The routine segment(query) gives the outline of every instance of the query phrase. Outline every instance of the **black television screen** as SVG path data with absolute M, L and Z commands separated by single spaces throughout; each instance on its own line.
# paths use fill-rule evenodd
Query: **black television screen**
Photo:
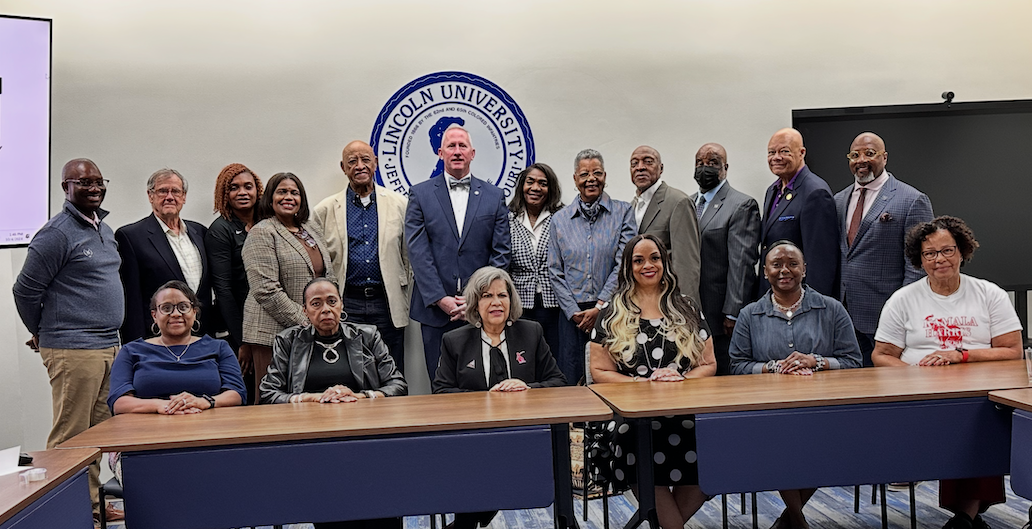
M 803 134 L 806 150 L 806 161 L 811 170 L 826 179 L 834 193 L 853 183 L 846 157 L 852 140 L 861 132 L 872 131 L 884 139 L 888 156 L 887 170 L 899 179 L 921 190 L 930 197 L 935 215 L 952 215 L 965 219 L 981 244 L 971 262 L 962 269 L 964 273 L 992 281 L 1009 290 L 1032 285 L 1032 214 L 1028 204 L 1032 193 L 1032 100 L 793 110 L 793 126 Z

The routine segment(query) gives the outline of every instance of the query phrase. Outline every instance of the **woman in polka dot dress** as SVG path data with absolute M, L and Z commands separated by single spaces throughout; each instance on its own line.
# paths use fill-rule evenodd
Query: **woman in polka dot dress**
M 611 302 L 601 310 L 591 337 L 590 369 L 594 382 L 680 382 L 684 379 L 715 375 L 716 365 L 709 330 L 701 313 L 688 298 L 681 295 L 669 266 L 669 255 L 663 244 L 653 235 L 637 235 L 626 246 L 622 257 L 618 289 Z M 698 487 L 695 445 L 694 416 L 664 417 L 652 422 L 656 504 L 660 525 L 665 529 L 681 528 L 708 498 Z M 604 474 L 620 489 L 634 484 L 636 460 L 635 425 L 618 420 L 603 424 L 602 429 L 612 440 L 612 445 L 588 448 L 599 474 Z

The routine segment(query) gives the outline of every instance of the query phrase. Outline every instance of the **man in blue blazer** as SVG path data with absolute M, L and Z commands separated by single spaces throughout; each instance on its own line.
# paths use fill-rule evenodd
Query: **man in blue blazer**
M 432 382 L 439 362 L 442 336 L 445 332 L 462 326 L 466 300 L 459 295 L 474 271 L 486 265 L 507 269 L 510 262 L 511 241 L 507 210 L 503 190 L 470 175 L 470 166 L 475 154 L 468 132 L 458 125 L 452 125 L 445 132 L 438 154 L 444 164 L 444 174 L 410 187 L 405 222 L 405 235 L 414 278 L 410 316 L 420 323 L 428 374 Z
M 805 164 L 805 149 L 801 135 L 796 129 L 786 128 L 775 133 L 768 144 L 767 159 L 771 172 L 779 178 L 765 193 L 761 238 L 760 264 L 764 262 L 766 252 L 771 243 L 781 240 L 789 240 L 796 244 L 804 254 L 807 269 L 805 280 L 808 285 L 825 295 L 838 297 L 839 249 L 839 225 L 830 188 L 824 180 L 809 170 Z M 760 280 L 758 290 L 762 294 L 769 284 Z
M 120 333 L 123 344 L 142 337 L 155 336 L 151 329 L 150 298 L 160 286 L 171 280 L 185 281 L 195 291 L 201 303 L 198 332 L 208 332 L 207 318 L 215 313 L 211 306 L 212 294 L 204 243 L 206 227 L 198 223 L 181 219 L 179 214 L 186 202 L 188 184 L 178 172 L 172 169 L 161 169 L 150 176 L 147 182 L 147 194 L 154 213 L 141 220 L 118 229 L 114 234 L 122 261 L 120 272 L 125 294 L 125 317 Z
M 904 255 L 904 236 L 914 225 L 932 220 L 933 214 L 930 200 L 924 193 L 898 180 L 886 170 L 887 154 L 883 140 L 873 133 L 865 132 L 856 137 L 847 156 L 850 172 L 855 176 L 855 183 L 838 192 L 834 197 L 841 234 L 839 242 L 841 258 L 840 299 L 851 317 L 865 366 L 872 366 L 871 353 L 874 347 L 874 337 L 883 305 L 895 290 L 924 276 L 923 270 L 913 267 Z

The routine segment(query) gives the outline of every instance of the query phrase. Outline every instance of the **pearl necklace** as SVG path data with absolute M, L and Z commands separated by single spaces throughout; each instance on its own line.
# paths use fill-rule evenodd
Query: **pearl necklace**
M 159 335 L 159 341 L 166 349 L 176 360 L 177 363 L 179 363 L 182 357 L 185 355 L 192 343 L 188 343 L 181 354 L 177 355 L 173 352 L 169 346 L 164 343 L 162 335 Z
M 324 361 L 329 364 L 335 364 L 340 358 L 340 354 L 334 349 L 344 340 L 342 338 L 330 344 L 326 344 L 317 340 L 314 342 L 324 348 L 323 349 L 322 356 Z
M 784 312 L 788 319 L 792 318 L 795 310 L 799 308 L 802 302 L 805 295 L 805 289 L 801 290 L 799 299 L 792 305 L 787 307 L 782 305 L 778 303 L 773 292 L 771 296 L 772 302 L 778 310 Z

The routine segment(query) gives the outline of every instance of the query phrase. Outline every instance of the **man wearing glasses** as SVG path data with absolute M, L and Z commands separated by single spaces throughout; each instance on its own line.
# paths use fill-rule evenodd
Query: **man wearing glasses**
M 856 182 L 834 195 L 840 229 L 841 275 L 840 299 L 851 317 L 865 366 L 872 366 L 871 356 L 874 346 L 874 337 L 882 307 L 893 292 L 902 286 L 911 283 L 924 276 L 924 271 L 909 264 L 904 251 L 904 236 L 913 226 L 933 220 L 931 201 L 924 193 L 898 180 L 886 170 L 887 154 L 883 140 L 874 133 L 864 132 L 854 139 L 847 154 L 849 168 Z
M 120 273 L 125 293 L 125 320 L 121 328 L 122 344 L 143 337 L 150 337 L 157 334 L 151 327 L 149 300 L 158 287 L 171 280 L 184 281 L 197 295 L 201 303 L 200 326 L 195 332 L 206 332 L 205 315 L 215 314 L 211 309 L 212 296 L 204 244 L 206 228 L 198 223 L 181 219 L 179 214 L 186 202 L 188 184 L 179 172 L 167 168 L 156 171 L 147 180 L 147 194 L 154 213 L 141 220 L 119 228 L 115 234 L 122 261 Z
M 786 128 L 775 133 L 768 143 L 767 160 L 770 170 L 778 179 L 766 192 L 762 214 L 760 263 L 764 262 L 767 249 L 771 244 L 780 240 L 791 240 L 806 256 L 806 284 L 823 294 L 834 297 L 838 297 L 839 241 L 839 228 L 834 201 L 828 184 L 805 165 L 805 150 L 801 134 L 796 129 Z M 764 293 L 764 281 L 759 281 L 760 294 Z
M 46 446 L 50 449 L 110 417 L 110 412 L 106 403 L 111 365 L 119 348 L 118 329 L 122 322 L 124 310 L 123 288 L 118 275 L 120 259 L 112 230 L 103 220 L 109 212 L 99 209 L 106 193 L 106 183 L 95 163 L 87 159 L 74 159 L 64 165 L 61 184 L 66 196 L 63 209 L 36 233 L 29 245 L 26 260 L 13 288 L 16 306 L 23 323 L 33 336 L 26 344 L 39 352 L 48 372 L 52 389 L 53 422 Z M 99 464 L 95 461 L 90 465 L 88 474 L 95 518 L 99 516 Z M 108 510 L 108 519 L 120 519 L 121 512 Z

